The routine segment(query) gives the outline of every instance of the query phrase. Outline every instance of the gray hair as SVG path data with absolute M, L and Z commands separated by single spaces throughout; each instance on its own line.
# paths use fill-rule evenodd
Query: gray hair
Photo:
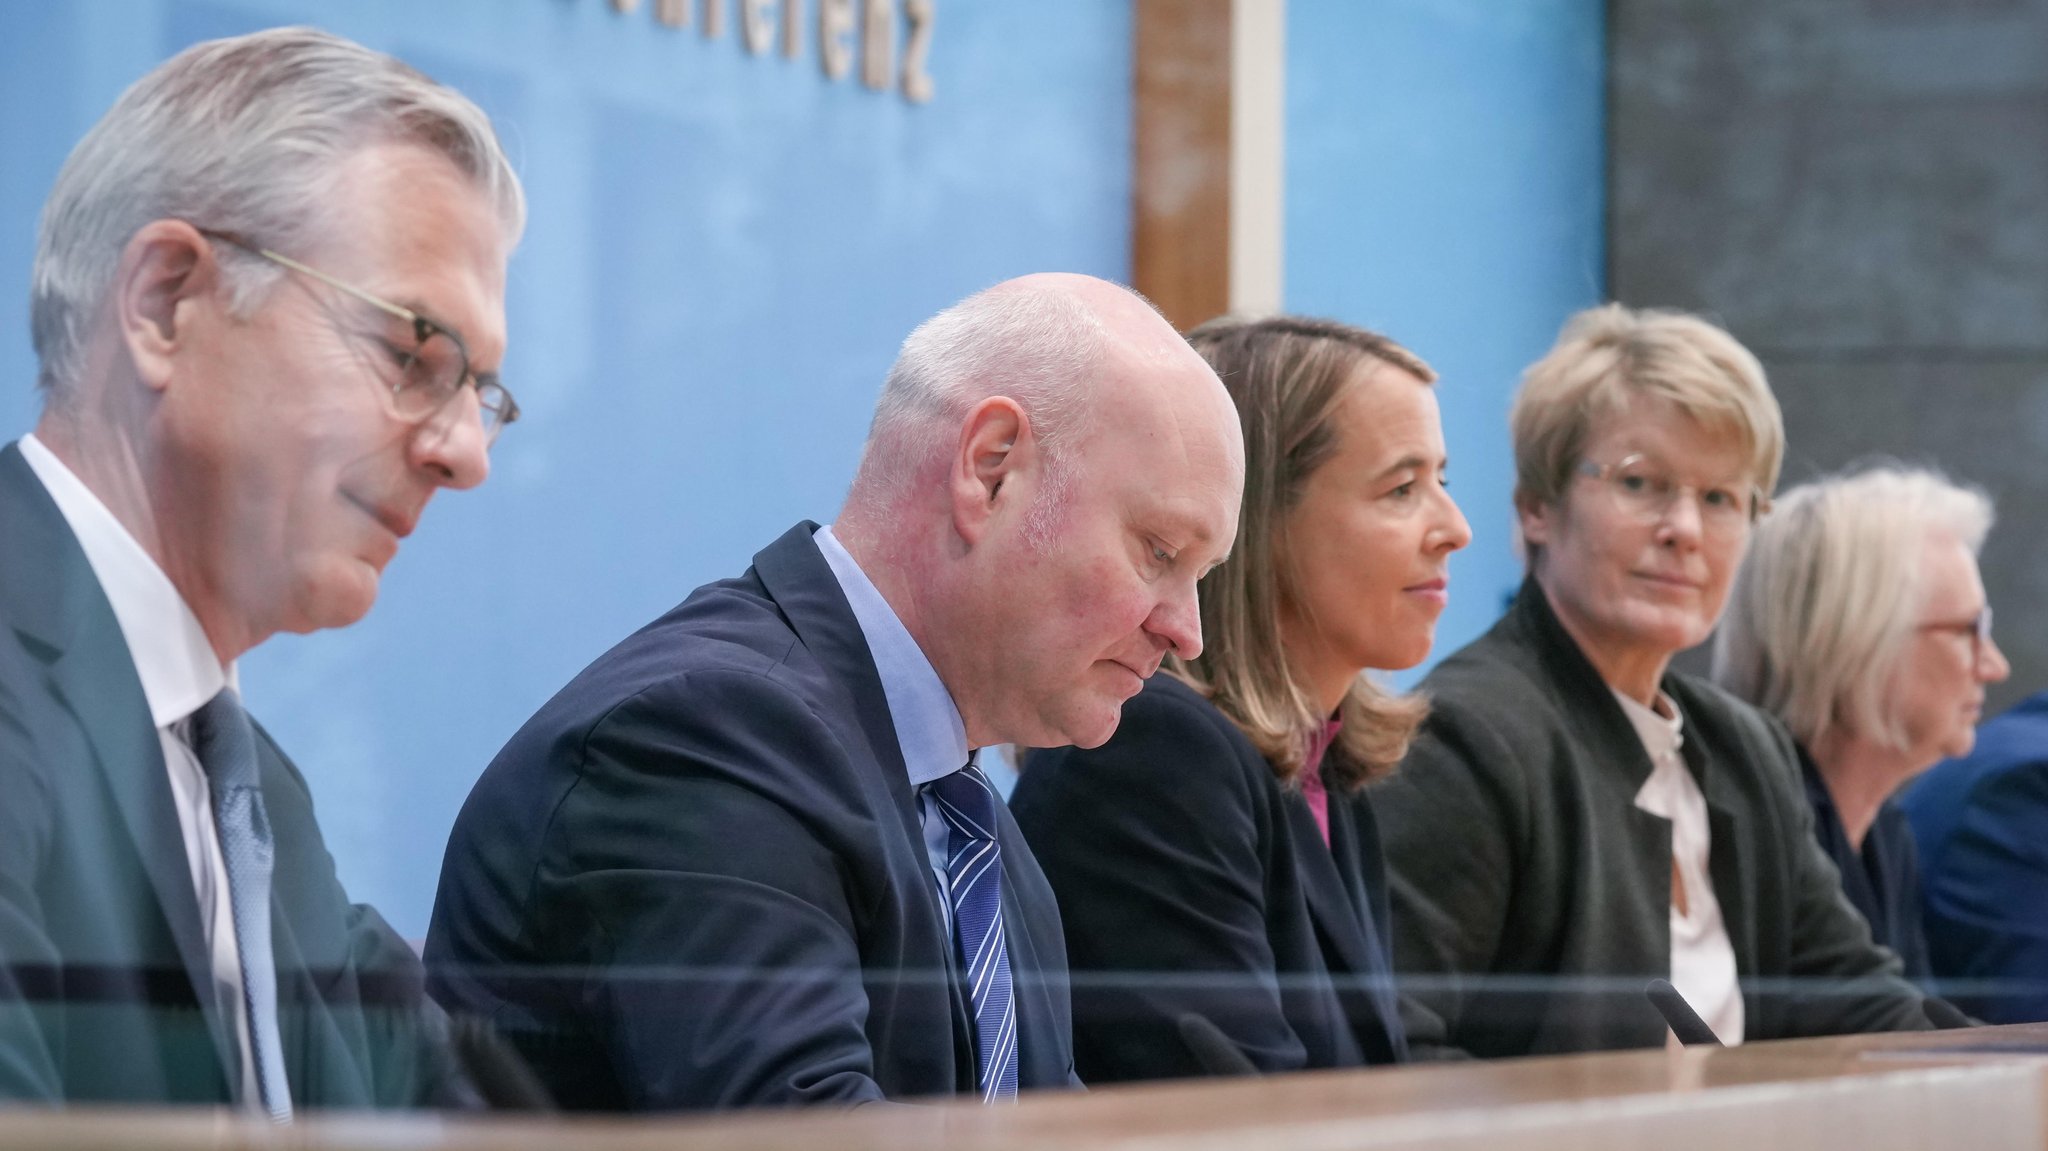
M 1713 677 L 1730 691 L 1780 717 L 1809 750 L 1836 727 L 1901 748 L 1907 739 L 1885 708 L 1885 691 L 1916 624 L 1923 593 L 1921 567 L 1928 538 L 1945 534 L 1978 553 L 1994 519 L 1993 503 L 1981 489 L 1957 485 L 1935 471 L 1887 464 L 1803 484 L 1786 492 L 1759 525 L 1738 575 L 1713 648 Z
M 516 243 L 526 218 L 523 192 L 485 114 L 472 101 L 389 56 L 319 30 L 300 27 L 275 29 L 191 46 L 134 83 L 71 152 L 44 207 L 32 275 L 31 322 L 41 389 L 56 398 L 78 382 L 87 335 L 131 235 L 152 220 L 173 218 L 261 239 L 267 245 L 291 251 L 318 231 L 339 162 L 363 147 L 384 143 L 416 144 L 448 159 L 492 202 L 499 215 L 507 247 Z M 252 309 L 281 273 L 266 262 L 224 264 L 236 310 Z
M 1109 338 L 1101 319 L 1072 293 L 1055 287 L 1003 284 L 976 294 L 921 323 L 904 341 L 879 398 L 854 486 L 855 499 L 895 499 L 946 463 L 962 420 L 974 405 L 991 396 L 1008 396 L 1022 406 L 1045 465 L 1045 487 L 1023 526 L 1028 540 L 1042 549 L 1049 549 L 1071 484 L 1070 442 L 1081 423 L 1088 393 L 1107 354 Z

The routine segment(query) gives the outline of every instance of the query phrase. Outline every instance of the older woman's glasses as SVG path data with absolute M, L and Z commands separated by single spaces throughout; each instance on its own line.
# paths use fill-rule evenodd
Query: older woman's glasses
M 414 347 L 390 347 L 396 372 L 389 386 L 394 408 L 401 418 L 415 421 L 425 419 L 445 409 L 468 383 L 476 391 L 487 446 L 520 415 L 518 406 L 495 373 L 472 372 L 466 347 L 456 335 L 430 319 L 232 233 L 199 228 L 202 235 L 311 278 L 412 326 Z
M 1970 640 L 1973 667 L 1983 660 L 1985 650 L 1992 644 L 1993 610 L 1987 603 L 1972 619 L 1957 621 L 1932 621 L 1919 624 L 1920 630 L 1948 633 L 1967 636 Z
M 1648 524 L 1662 521 L 1682 494 L 1696 497 L 1703 532 L 1717 535 L 1737 535 L 1746 531 L 1756 518 L 1769 510 L 1769 498 L 1756 486 L 1731 483 L 1718 485 L 1682 483 L 1638 452 L 1608 465 L 1585 460 L 1578 465 L 1578 474 L 1600 481 L 1621 509 Z

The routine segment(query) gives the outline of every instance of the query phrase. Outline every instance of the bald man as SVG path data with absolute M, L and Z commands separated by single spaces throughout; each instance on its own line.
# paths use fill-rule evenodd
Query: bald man
M 1211 370 L 1149 305 L 1123 288 L 1086 277 L 1042 275 L 1004 283 L 933 317 L 908 337 L 883 389 L 858 475 L 836 524 L 801 523 L 759 553 L 745 575 L 708 585 L 593 663 L 527 723 L 486 770 L 456 821 L 428 940 L 429 984 L 445 1005 L 484 1014 L 506 1028 L 565 1106 L 595 1109 L 700 1109 L 970 1095 L 992 1102 L 1073 1080 L 1064 946 L 1054 898 L 1009 815 L 974 763 L 974 749 L 994 743 L 1098 746 L 1168 651 L 1191 659 L 1201 647 L 1195 582 L 1224 555 L 1235 533 L 1244 462 L 1235 408 Z

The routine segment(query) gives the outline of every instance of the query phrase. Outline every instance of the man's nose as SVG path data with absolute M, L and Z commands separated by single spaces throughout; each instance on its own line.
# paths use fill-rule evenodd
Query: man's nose
M 1163 639 L 1174 654 L 1185 660 L 1197 658 L 1203 649 L 1203 643 L 1198 596 L 1195 581 L 1187 579 L 1179 590 L 1156 606 L 1148 622 L 1147 630 Z
M 479 397 L 474 388 L 463 387 L 448 403 L 414 429 L 409 446 L 410 462 L 414 468 L 434 474 L 439 485 L 464 491 L 480 485 L 489 475 L 489 437 L 482 423 Z

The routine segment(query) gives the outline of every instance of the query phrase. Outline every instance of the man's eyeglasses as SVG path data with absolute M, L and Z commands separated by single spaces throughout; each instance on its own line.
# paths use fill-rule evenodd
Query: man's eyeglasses
M 1769 511 L 1770 499 L 1756 486 L 1731 483 L 1721 485 L 1681 483 L 1640 452 L 1608 464 L 1580 461 L 1576 473 L 1602 482 L 1620 508 L 1645 523 L 1662 521 L 1680 495 L 1696 496 L 1703 533 L 1724 536 L 1741 535 L 1758 517 Z
M 389 345 L 397 370 L 389 389 L 396 413 L 403 419 L 418 421 L 432 416 L 453 402 L 466 382 L 476 389 L 486 443 L 493 443 L 504 427 L 519 418 L 519 407 L 495 374 L 472 372 L 466 347 L 456 335 L 430 319 L 232 233 L 201 228 L 200 234 L 314 279 L 410 325 L 416 342 L 410 349 Z

